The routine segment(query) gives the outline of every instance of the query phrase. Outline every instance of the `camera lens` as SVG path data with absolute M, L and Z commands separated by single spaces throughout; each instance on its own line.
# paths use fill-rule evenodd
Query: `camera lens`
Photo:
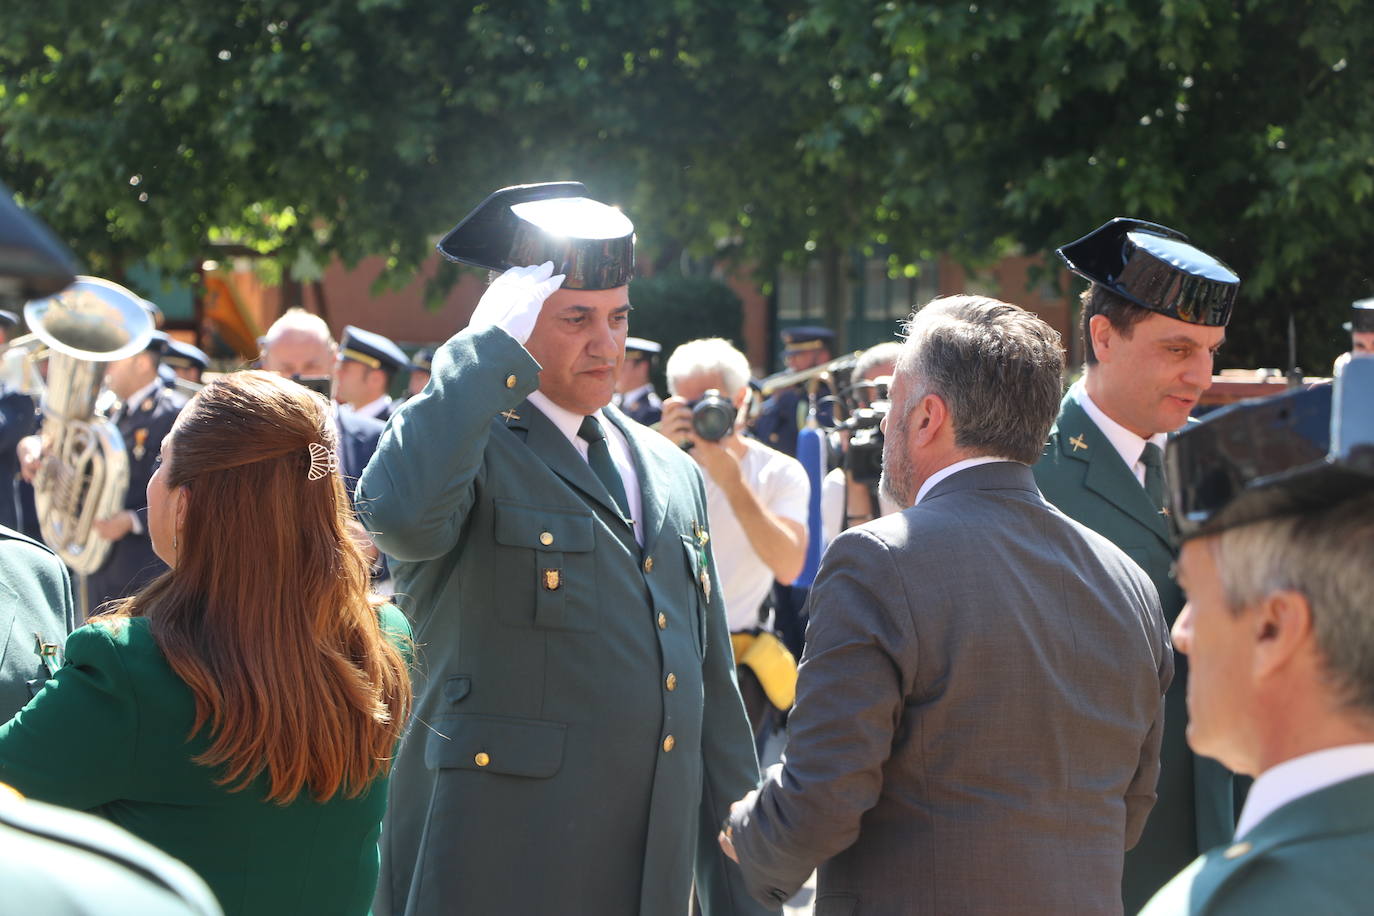
M 734 425 L 736 410 L 733 404 L 721 395 L 718 390 L 712 389 L 707 391 L 702 398 L 692 405 L 692 425 L 697 436 L 706 441 L 717 442 L 729 434 Z

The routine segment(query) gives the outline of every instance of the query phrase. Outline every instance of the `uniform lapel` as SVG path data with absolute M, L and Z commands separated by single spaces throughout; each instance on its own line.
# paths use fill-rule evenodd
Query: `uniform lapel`
M 663 485 L 662 475 L 646 465 L 647 455 L 640 447 L 630 428 L 634 421 L 628 421 L 621 411 L 608 408 L 602 412 L 623 434 L 629 446 L 639 481 L 643 519 L 643 550 L 650 555 L 658 535 L 666 521 L 669 496 L 669 489 Z
M 587 462 L 557 426 L 527 400 L 515 408 L 513 417 L 496 416 L 495 422 L 505 424 L 509 430 L 522 438 L 526 444 L 550 469 L 567 483 L 617 517 L 621 517 L 621 511 Z
M 1071 392 L 1065 396 L 1057 426 L 1059 446 L 1064 457 L 1086 464 L 1084 485 L 1134 519 L 1143 527 L 1155 534 L 1165 545 L 1172 546 L 1171 536 L 1165 518 L 1152 504 L 1143 487 L 1122 459 L 1120 454 L 1088 415 Z

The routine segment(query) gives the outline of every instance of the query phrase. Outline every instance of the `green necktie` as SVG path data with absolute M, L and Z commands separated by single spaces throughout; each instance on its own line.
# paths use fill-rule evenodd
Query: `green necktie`
M 586 416 L 578 431 L 578 436 L 588 443 L 588 461 L 592 470 L 601 481 L 620 509 L 624 518 L 629 519 L 631 515 L 622 479 L 611 457 L 605 435 L 598 420 L 593 416 Z
M 1139 460 L 1145 465 L 1144 485 L 1147 495 L 1157 510 L 1164 510 L 1165 484 L 1163 469 L 1163 452 L 1159 446 L 1151 442 L 1147 442 Z

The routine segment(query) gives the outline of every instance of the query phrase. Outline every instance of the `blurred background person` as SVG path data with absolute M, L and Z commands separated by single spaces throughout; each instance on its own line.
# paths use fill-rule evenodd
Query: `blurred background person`
M 409 709 L 408 626 L 399 611 L 368 596 L 367 562 L 347 532 L 349 505 L 334 465 L 327 403 L 303 387 L 262 372 L 240 372 L 217 379 L 192 401 L 163 445 L 161 466 L 147 486 L 152 544 L 171 571 L 67 639 L 66 664 L 31 702 L 0 730 L 0 778 L 33 798 L 100 814 L 191 866 L 213 889 L 226 913 L 367 913 L 377 877 L 377 843 L 390 761 Z
M 796 457 L 798 431 L 805 426 L 810 409 L 810 401 L 807 384 L 797 383 L 773 392 L 764 401 L 754 428 L 755 437 L 770 447 Z M 787 369 L 781 375 L 789 375 L 818 368 L 833 359 L 835 333 L 828 328 L 817 326 L 803 326 L 785 329 L 780 334 L 784 347 L 783 359 Z M 822 426 L 828 425 L 833 414 L 831 406 L 825 399 L 832 393 L 829 385 L 822 383 L 818 389 L 817 417 Z M 765 379 L 763 384 L 766 389 L 771 379 Z
M 613 403 L 628 416 L 644 425 L 652 425 L 660 421 L 662 414 L 662 400 L 654 389 L 651 374 L 657 363 L 661 348 L 658 342 L 636 337 L 626 337 L 625 358 L 616 387 Z
M 18 530 L 22 527 L 18 488 L 20 468 L 19 443 L 35 429 L 35 404 L 31 396 L 11 386 L 9 379 L 0 375 L 0 526 Z M 17 314 L 7 310 L 0 310 L 0 344 L 8 342 L 18 322 Z
M 888 341 L 871 347 L 859 357 L 850 376 L 850 401 L 856 417 L 867 417 L 867 423 L 851 423 L 864 431 L 843 431 L 839 434 L 841 465 L 830 470 L 823 479 L 821 500 L 822 548 L 842 531 L 901 509 L 878 490 L 884 436 L 880 428 L 871 424 L 880 422 L 885 413 L 874 409 L 874 404 L 885 405 L 901 346 L 900 342 Z
M 668 359 L 666 371 L 671 397 L 664 401 L 659 432 L 684 448 L 704 471 L 711 543 L 723 595 L 741 692 L 757 741 L 767 736 L 767 724 L 775 720 L 769 709 L 785 712 L 793 705 L 796 677 L 796 660 L 773 632 L 770 596 L 774 580 L 789 585 L 803 569 L 807 539 L 806 523 L 810 483 L 799 461 L 739 433 L 749 392 L 750 369 L 746 356 L 722 338 L 694 340 L 679 346 Z
M 395 343 L 383 335 L 352 326 L 345 326 L 334 372 L 334 397 L 339 403 L 360 416 L 374 418 L 384 423 L 392 414 L 393 404 L 389 391 L 393 380 L 398 372 L 409 369 L 410 361 Z
M 172 370 L 176 377 L 192 383 L 200 383 L 204 372 L 209 366 L 209 359 L 206 353 L 195 346 L 169 336 L 161 363 Z
M 410 357 L 410 374 L 408 382 L 408 395 L 413 397 L 421 392 L 428 383 L 431 375 L 433 357 L 435 352 L 433 347 L 423 347 Z

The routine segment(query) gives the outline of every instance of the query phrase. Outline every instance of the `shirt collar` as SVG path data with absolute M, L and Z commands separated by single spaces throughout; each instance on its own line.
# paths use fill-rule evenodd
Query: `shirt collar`
M 392 401 L 390 395 L 384 395 L 369 403 L 357 408 L 350 408 L 358 415 L 373 418 L 377 417 Z
M 1235 836 L 1239 840 L 1276 810 L 1300 798 L 1341 782 L 1374 772 L 1374 743 L 1360 743 L 1321 750 L 1290 759 L 1268 769 L 1257 778 L 1250 789 L 1237 825 Z
M 648 383 L 631 391 L 624 393 L 621 398 L 621 403 L 634 403 L 645 395 L 653 392 L 653 387 L 652 383 Z
M 1128 468 L 1134 469 L 1139 462 L 1147 443 L 1153 443 L 1163 449 L 1167 439 L 1167 433 L 1156 434 L 1148 439 L 1140 437 L 1112 419 L 1093 401 L 1087 392 L 1083 380 L 1081 379 L 1074 383 L 1071 391 L 1075 399 L 1120 455 Z
M 144 402 L 155 395 L 159 388 L 163 387 L 162 379 L 158 377 L 132 395 L 124 404 L 124 410 L 125 414 L 139 410 Z
M 933 487 L 940 482 L 958 472 L 963 470 L 985 464 L 1008 461 L 1012 459 L 989 456 L 982 456 L 958 461 L 935 472 L 920 487 L 913 505 L 918 505 Z
M 535 391 L 528 396 L 528 400 L 550 420 L 580 452 L 585 454 L 586 444 L 579 439 L 578 434 L 585 416 L 562 407 L 556 404 L 540 391 Z M 602 410 L 598 409 L 591 415 L 596 417 L 604 430 L 609 424 Z

